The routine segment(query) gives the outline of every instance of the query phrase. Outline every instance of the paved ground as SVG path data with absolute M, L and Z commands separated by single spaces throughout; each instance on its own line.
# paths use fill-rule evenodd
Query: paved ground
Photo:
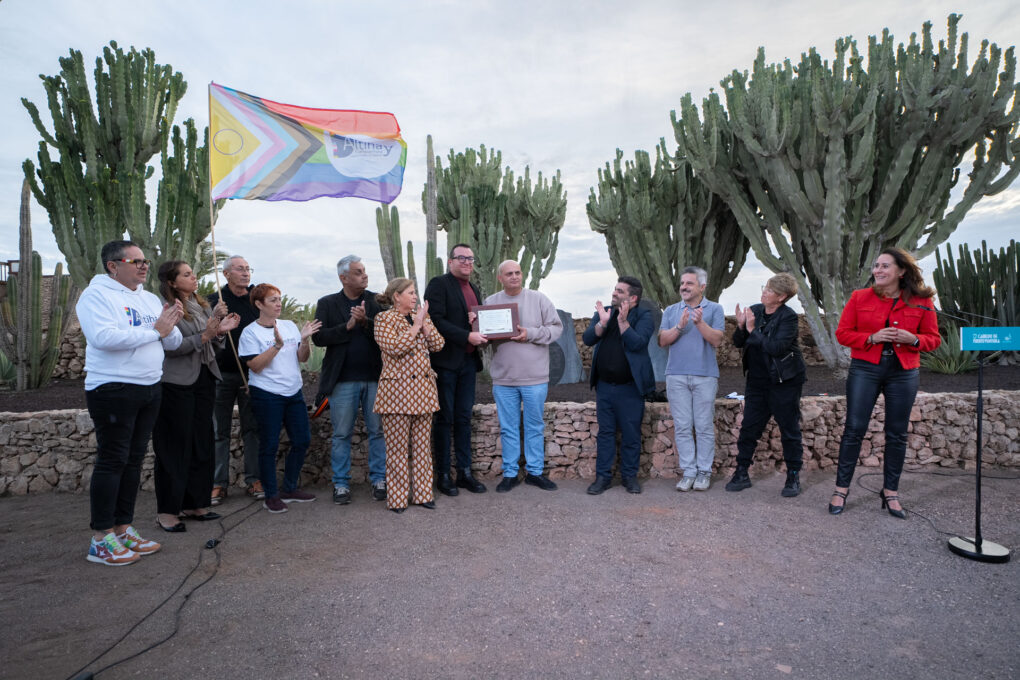
M 780 499 L 781 474 L 755 480 L 753 489 L 726 494 L 718 477 L 708 493 L 677 493 L 669 480 L 651 480 L 637 497 L 616 486 L 598 498 L 585 495 L 585 481 L 568 481 L 551 494 L 524 485 L 507 494 L 440 498 L 437 511 L 415 508 L 396 516 L 358 487 L 352 505 L 335 507 L 322 488 L 319 500 L 274 517 L 236 497 L 220 507 L 233 514 L 223 523 L 229 531 L 215 551 L 201 548 L 221 527 L 192 523 L 187 534 L 161 534 L 165 549 L 133 566 L 114 569 L 86 563 L 88 501 L 85 495 L 49 495 L 0 499 L 4 520 L 0 535 L 0 678 L 66 678 L 116 640 L 171 593 L 202 556 L 183 593 L 214 576 L 184 603 L 177 635 L 167 643 L 98 676 L 104 678 L 438 678 L 651 677 L 692 678 L 1020 678 L 1020 563 L 1019 480 L 985 479 L 983 532 L 1015 552 L 1009 565 L 976 564 L 948 553 L 946 539 L 919 515 L 896 521 L 857 482 L 877 489 L 880 477 L 857 477 L 845 515 L 831 518 L 825 511 L 833 475 L 813 473 L 799 499 Z M 930 516 L 941 531 L 970 534 L 973 527 L 973 478 L 906 474 L 900 489 L 907 506 Z M 135 653 L 171 633 L 180 592 L 90 670 Z M 143 492 L 136 525 L 153 534 L 154 498 Z

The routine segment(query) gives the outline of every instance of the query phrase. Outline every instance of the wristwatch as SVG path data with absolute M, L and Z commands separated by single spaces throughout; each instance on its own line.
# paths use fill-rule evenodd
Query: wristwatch
M 912 347 L 916 347 L 915 348 L 919 347 L 920 343 L 920 340 L 918 336 L 912 344 Z

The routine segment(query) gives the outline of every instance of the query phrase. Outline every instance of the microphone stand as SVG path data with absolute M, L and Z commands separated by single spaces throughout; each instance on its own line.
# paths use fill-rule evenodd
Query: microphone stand
M 975 530 L 974 537 L 955 536 L 948 541 L 949 550 L 956 555 L 984 563 L 1007 563 L 1010 558 L 1010 550 L 1004 546 L 983 539 L 981 529 L 981 482 L 983 441 L 982 443 L 983 423 L 983 370 L 985 361 L 979 349 L 978 354 L 978 383 L 976 413 L 977 422 L 976 429 L 976 463 L 975 520 Z M 939 310 L 938 313 L 969 325 L 971 322 Z M 926 309 L 930 308 L 919 306 Z

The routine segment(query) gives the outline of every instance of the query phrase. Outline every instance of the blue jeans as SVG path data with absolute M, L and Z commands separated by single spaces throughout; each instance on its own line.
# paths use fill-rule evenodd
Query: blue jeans
M 330 413 L 333 429 L 331 459 L 333 484 L 337 487 L 350 487 L 351 449 L 351 438 L 359 408 L 361 408 L 369 443 L 368 460 L 369 478 L 372 483 L 385 481 L 386 448 L 379 414 L 373 412 L 378 382 L 337 382 L 329 398 Z
M 858 359 L 851 361 L 846 387 L 847 412 L 845 429 L 840 444 L 836 483 L 836 487 L 849 487 L 859 456 L 863 438 L 866 433 L 879 393 L 885 394 L 884 489 L 896 492 L 905 457 L 909 419 L 918 388 L 919 380 L 919 368 L 903 370 L 896 355 L 882 356 L 879 365 Z
M 645 402 L 633 381 L 623 384 L 613 384 L 598 380 L 596 387 L 597 422 L 599 427 L 597 438 L 596 476 L 601 477 L 612 478 L 612 466 L 616 456 L 616 432 L 621 432 L 620 455 L 620 474 L 623 479 L 634 478 L 638 475 L 641 450 L 641 427 Z
M 433 450 L 435 467 L 437 475 L 450 475 L 451 433 L 457 470 L 470 469 L 472 456 L 471 443 L 472 410 L 475 396 L 476 373 L 474 359 L 466 353 L 461 366 L 455 370 L 437 368 L 437 388 L 440 410 L 435 414 L 433 432 L 434 445 Z
M 499 417 L 502 453 L 502 476 L 507 477 L 516 477 L 518 473 L 521 448 L 521 426 L 523 405 L 524 451 L 527 473 L 538 476 L 542 475 L 544 467 L 544 404 L 548 390 L 548 383 L 527 386 L 511 386 L 493 385 L 492 390 Z
M 674 425 L 674 437 L 679 467 L 685 477 L 692 477 L 699 473 L 710 473 L 713 465 L 715 438 L 714 403 L 718 387 L 718 377 L 683 375 L 666 375 L 667 396 Z
M 251 405 L 258 422 L 260 447 L 259 458 L 260 476 L 267 499 L 278 496 L 276 462 L 281 426 L 285 427 L 290 441 L 290 450 L 287 454 L 282 488 L 284 492 L 294 491 L 299 486 L 301 470 L 311 438 L 307 408 L 301 390 L 290 396 L 281 396 L 250 385 Z

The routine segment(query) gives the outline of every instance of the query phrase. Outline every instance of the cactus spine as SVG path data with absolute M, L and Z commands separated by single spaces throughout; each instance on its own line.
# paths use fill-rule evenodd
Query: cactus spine
M 664 140 L 659 140 L 654 168 L 646 151 L 635 151 L 635 160 L 623 162 L 623 152 L 618 148 L 615 161 L 599 171 L 598 194 L 592 187 L 587 206 L 590 228 L 605 237 L 612 262 L 618 274 L 636 276 L 642 281 L 646 296 L 664 307 L 678 300 L 678 290 L 683 266 L 699 266 L 709 273 L 706 297 L 716 300 L 721 292 L 733 282 L 745 262 L 749 244 L 741 232 L 734 216 L 721 199 L 713 194 L 694 174 L 690 165 L 682 156 L 670 157 Z
M 703 101 L 700 114 L 689 93 L 683 98 L 679 116 L 672 114 L 675 138 L 700 179 L 727 203 L 759 260 L 773 271 L 789 271 L 798 279 L 804 311 L 821 353 L 832 368 L 846 368 L 850 357 L 834 338 L 839 315 L 852 290 L 867 283 L 872 261 L 883 248 L 894 244 L 926 257 L 952 233 L 969 209 L 982 197 L 1002 190 L 1019 175 L 1020 87 L 1016 86 L 1013 47 L 1005 52 L 985 41 L 973 66 L 968 66 L 966 33 L 957 41 L 958 15 L 948 17 L 948 39 L 933 45 L 930 22 L 924 25 L 922 37 L 895 48 L 890 32 L 869 39 L 866 61 L 853 39 L 838 39 L 831 65 L 812 48 L 798 63 L 767 64 L 761 49 L 750 74 L 735 71 L 722 82 L 726 107 L 715 92 Z M 970 151 L 976 157 L 961 199 L 949 209 L 950 191 L 961 177 L 959 164 Z M 723 153 L 724 140 L 733 136 L 735 153 Z M 739 187 L 740 178 L 746 179 L 750 197 Z
M 0 348 L 16 367 L 16 391 L 42 387 L 49 379 L 60 356 L 60 346 L 72 313 L 77 294 L 69 277 L 63 275 L 61 263 L 56 265 L 51 287 L 48 310 L 49 316 L 45 332 L 43 327 L 42 270 L 41 256 L 33 250 L 30 217 L 31 187 L 26 179 L 23 184 L 21 197 L 19 235 L 20 269 L 16 275 L 12 274 L 8 282 L 8 295 L 0 307 Z
M 130 235 L 156 264 L 171 258 L 193 261 L 197 244 L 209 233 L 206 147 L 198 148 L 194 121 L 185 121 L 186 137 L 172 126 L 178 103 L 187 89 L 183 76 L 167 65 L 156 64 L 153 50 L 125 52 L 112 41 L 96 61 L 94 107 L 82 56 L 76 49 L 60 61 L 60 74 L 42 78 L 54 132 L 48 130 L 35 103 L 21 99 L 43 140 L 39 143 L 38 168 L 28 159 L 22 166 L 37 201 L 47 210 L 56 240 L 76 286 L 82 289 L 93 275 L 103 273 L 99 255 L 103 243 Z M 146 201 L 145 184 L 154 172 L 148 161 L 159 152 L 164 176 L 160 182 L 154 231 L 150 227 L 150 204 Z M 154 276 L 146 284 L 155 287 Z M 167 153 L 172 141 L 173 155 Z

